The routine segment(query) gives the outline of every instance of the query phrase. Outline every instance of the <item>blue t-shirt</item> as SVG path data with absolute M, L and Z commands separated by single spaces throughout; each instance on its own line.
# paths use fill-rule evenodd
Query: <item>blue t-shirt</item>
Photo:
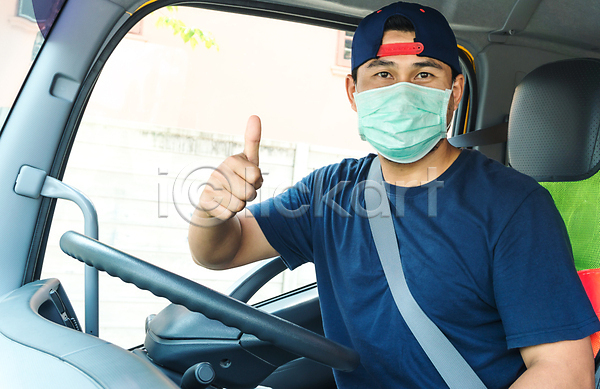
M 549 193 L 531 178 L 489 159 L 477 151 L 463 150 L 455 162 L 437 180 L 421 186 L 408 188 L 386 184 L 407 283 L 416 301 L 448 338 L 489 388 L 507 388 L 525 369 L 519 348 L 543 343 L 580 339 L 600 330 L 600 325 L 576 273 L 566 229 Z M 404 322 L 393 300 L 371 235 L 360 184 L 366 180 L 373 154 L 359 160 L 349 159 L 317 170 L 279 196 L 249 207 L 269 242 L 291 269 L 309 261 L 315 264 L 325 332 L 327 337 L 356 350 L 361 356 L 361 366 L 352 373 L 334 371 L 339 388 L 440 388 L 447 387 Z

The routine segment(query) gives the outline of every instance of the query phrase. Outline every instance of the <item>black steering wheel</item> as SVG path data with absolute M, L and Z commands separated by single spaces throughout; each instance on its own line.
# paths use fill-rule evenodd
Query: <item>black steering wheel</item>
M 65 253 L 95 268 L 152 293 L 157 296 L 166 298 L 173 303 L 184 306 L 190 310 L 204 314 L 208 318 L 217 320 L 228 326 L 236 328 L 245 333 L 251 334 L 280 348 L 299 356 L 305 357 L 333 368 L 344 371 L 352 371 L 359 365 L 359 356 L 355 351 L 283 319 L 265 312 L 185 278 L 165 270 L 76 232 L 68 231 L 60 238 L 60 247 Z

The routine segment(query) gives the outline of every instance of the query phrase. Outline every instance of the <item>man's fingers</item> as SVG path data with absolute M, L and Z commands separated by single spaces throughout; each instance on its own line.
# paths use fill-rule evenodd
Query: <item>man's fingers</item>
M 199 203 L 199 208 L 210 217 L 197 217 L 195 220 L 196 224 L 208 227 L 220 224 L 220 222 L 225 221 L 229 219 L 236 214 L 230 210 L 222 205 L 215 202 L 205 204 L 201 205 Z
M 223 189 L 216 191 L 207 188 L 201 196 L 198 205 L 198 209 L 202 211 L 207 215 L 221 219 L 226 220 L 232 217 L 237 213 L 244 209 L 246 204 L 246 201 L 239 199 Z
M 238 174 L 233 173 L 225 175 L 224 172 L 218 171 L 213 174 L 216 181 L 213 186 L 213 188 L 218 188 L 226 194 L 221 195 L 226 197 L 228 192 L 229 193 L 241 200 L 246 201 L 251 201 L 255 199 L 257 194 L 253 185 L 237 175 Z
M 253 115 L 249 118 L 245 134 L 245 138 L 244 153 L 250 162 L 258 166 L 259 164 L 259 148 L 261 136 L 261 122 L 258 116 Z
M 235 186 L 244 186 L 235 178 L 240 178 L 246 183 L 254 187 L 254 189 L 258 189 L 261 187 L 263 180 L 260 168 L 248 161 L 245 156 L 240 154 L 234 156 L 228 157 L 224 163 L 220 165 L 214 174 L 221 177 L 225 180 L 227 180 L 227 188 L 232 188 Z M 220 181 L 225 185 L 226 181 Z M 241 192 L 235 192 L 239 194 Z
M 253 185 L 241 177 L 228 165 L 223 163 L 212 173 L 207 182 L 200 197 L 198 207 L 205 215 L 225 220 L 231 217 L 245 208 L 247 201 L 253 201 L 256 197 L 257 193 Z M 228 158 L 228 161 L 238 160 L 244 162 L 252 169 L 260 170 L 259 168 L 251 164 L 245 158 L 238 156 L 236 159 L 235 156 Z

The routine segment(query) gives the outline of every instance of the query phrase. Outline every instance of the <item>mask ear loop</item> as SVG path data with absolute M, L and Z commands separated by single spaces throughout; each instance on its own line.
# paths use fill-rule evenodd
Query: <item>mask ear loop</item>
M 453 89 L 445 89 L 445 92 L 449 94 L 445 98 L 445 105 L 444 103 L 445 111 L 442 116 L 446 123 L 445 130 L 444 132 L 445 136 L 443 137 L 447 138 L 449 129 L 450 129 L 454 116 L 455 110 L 454 108 L 452 118 L 449 122 L 447 119 L 448 110 L 450 101 L 451 96 L 452 98 Z M 454 84 L 453 82 L 452 87 Z
M 456 82 L 456 78 L 452 83 L 450 89 L 446 89 L 446 91 L 450 91 L 450 95 L 449 95 L 446 107 L 446 118 L 449 104 L 453 94 L 453 89 Z M 452 121 L 451 119 L 449 123 L 447 123 L 445 131 L 447 137 L 447 135 L 449 130 L 456 113 L 456 107 L 454 107 L 452 117 Z

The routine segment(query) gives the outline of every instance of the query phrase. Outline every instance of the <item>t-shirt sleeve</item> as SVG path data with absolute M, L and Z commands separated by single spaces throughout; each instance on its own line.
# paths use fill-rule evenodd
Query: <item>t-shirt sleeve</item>
M 549 193 L 541 187 L 532 192 L 522 203 L 509 220 L 500 235 L 494 249 L 493 276 L 493 284 L 497 307 L 505 329 L 509 348 L 518 348 L 559 341 L 581 339 L 600 330 L 600 325 L 575 269 L 569 238 L 563 221 Z
M 281 256 L 288 268 L 293 269 L 307 262 L 313 261 L 312 225 L 310 216 L 312 176 L 311 174 L 279 195 L 257 204 L 247 207 L 257 221 L 263 233 L 270 244 Z

